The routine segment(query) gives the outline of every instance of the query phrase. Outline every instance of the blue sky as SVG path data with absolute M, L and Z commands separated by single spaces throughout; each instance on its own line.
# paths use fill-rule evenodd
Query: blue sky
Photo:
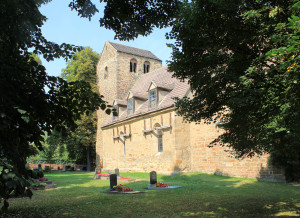
M 42 28 L 43 35 L 50 41 L 60 44 L 63 42 L 80 46 L 89 46 L 95 51 L 100 54 L 106 41 L 110 41 L 118 43 L 143 49 L 149 50 L 162 60 L 164 66 L 167 60 L 171 60 L 171 49 L 166 46 L 166 43 L 171 43 L 165 37 L 166 29 L 157 29 L 150 35 L 146 37 L 139 37 L 133 41 L 122 41 L 114 40 L 114 32 L 99 26 L 99 20 L 101 16 L 102 18 L 104 5 L 99 3 L 99 1 L 93 1 L 97 6 L 99 12 L 93 17 L 91 21 L 85 18 L 81 18 L 78 16 L 76 11 L 72 11 L 68 6 L 70 1 L 62 0 L 53 0 L 40 8 L 41 13 L 47 17 L 48 19 Z M 48 74 L 56 76 L 60 75 L 62 69 L 66 67 L 66 62 L 62 59 L 56 59 L 55 61 L 49 62 L 41 58 L 44 66 L 46 67 Z

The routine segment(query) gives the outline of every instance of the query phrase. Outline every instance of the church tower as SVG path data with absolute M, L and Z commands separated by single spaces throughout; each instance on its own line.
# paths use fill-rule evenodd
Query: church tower
M 117 99 L 125 99 L 128 92 L 140 76 L 144 74 L 162 67 L 162 61 L 158 58 L 150 51 L 127 46 L 106 41 L 104 47 L 97 65 L 97 70 L 98 86 L 100 94 L 104 96 L 104 99 L 108 104 L 112 105 L 113 101 Z M 96 165 L 99 165 L 101 158 L 103 140 L 102 139 L 102 132 L 101 127 L 109 117 L 104 111 L 100 110 L 97 113 L 98 120 L 97 131 L 97 138 L 96 147 L 97 161 Z

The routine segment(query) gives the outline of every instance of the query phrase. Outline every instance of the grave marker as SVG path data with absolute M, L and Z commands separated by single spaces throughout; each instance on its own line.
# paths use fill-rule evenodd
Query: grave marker
M 155 171 L 151 171 L 153 172 L 150 172 L 150 184 L 153 185 L 156 183 L 157 183 L 157 175 Z
M 115 174 L 111 174 L 110 177 L 110 189 L 113 189 L 114 186 L 117 186 L 117 175 Z
M 119 169 L 117 167 L 115 170 L 115 174 L 118 176 L 120 176 L 119 171 Z

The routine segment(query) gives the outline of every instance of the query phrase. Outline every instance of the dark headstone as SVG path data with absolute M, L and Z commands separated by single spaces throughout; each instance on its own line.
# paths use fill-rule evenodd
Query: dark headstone
M 113 189 L 114 186 L 117 186 L 117 175 L 115 174 L 111 174 L 110 177 L 110 189 Z
M 154 184 L 157 183 L 157 175 L 155 171 L 151 171 L 153 172 L 150 172 L 150 184 Z
M 117 167 L 115 170 L 115 174 L 118 176 L 120 176 L 119 171 L 119 169 Z
M 61 170 L 59 166 L 58 165 L 57 170 Z
M 42 165 L 40 164 L 38 164 L 38 169 L 39 171 L 42 170 Z

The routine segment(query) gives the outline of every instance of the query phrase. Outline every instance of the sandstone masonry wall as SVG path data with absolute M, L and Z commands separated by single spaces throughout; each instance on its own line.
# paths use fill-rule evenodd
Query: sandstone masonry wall
M 221 175 L 239 177 L 244 177 L 261 179 L 273 181 L 279 181 L 284 180 L 283 171 L 275 168 L 268 164 L 269 155 L 264 155 L 260 157 L 256 156 L 250 158 L 246 158 L 238 160 L 231 155 L 230 152 L 226 152 L 227 149 L 217 145 L 210 147 L 209 146 L 210 143 L 221 134 L 217 127 L 213 124 L 204 124 L 203 122 L 199 124 L 192 123 L 190 128 L 191 130 L 191 171 L 197 171 L 207 173 L 215 173 Z
M 155 126 L 161 126 L 162 119 L 165 125 L 170 125 L 170 113 L 171 115 L 171 124 L 173 127 L 175 117 L 173 112 L 163 112 L 154 114 L 140 118 L 136 118 L 134 121 L 124 123 L 124 125 L 116 125 L 103 129 L 104 151 L 102 156 L 103 160 L 104 169 L 110 170 L 118 168 L 122 171 L 128 171 L 149 172 L 153 170 L 163 173 L 167 173 L 173 171 L 176 165 L 176 149 L 174 149 L 175 139 L 173 129 L 167 129 L 163 130 L 163 152 L 158 152 L 158 145 L 157 130 L 144 134 L 143 132 L 144 128 L 149 129 L 153 128 Z M 123 136 L 121 139 L 113 139 L 114 135 L 122 134 L 131 132 L 131 137 L 125 138 L 125 145 L 126 155 L 124 152 Z

